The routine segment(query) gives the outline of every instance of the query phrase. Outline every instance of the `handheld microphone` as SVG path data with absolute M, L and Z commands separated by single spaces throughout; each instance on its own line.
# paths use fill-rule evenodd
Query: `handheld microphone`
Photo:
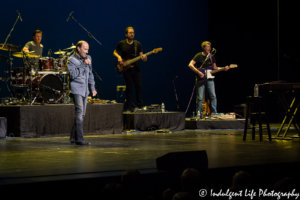
M 21 21 L 22 21 L 22 19 L 19 11 L 17 10 L 18 13 Z
M 73 11 L 72 11 L 69 16 L 67 20 L 67 23 L 68 21 L 72 15 Z

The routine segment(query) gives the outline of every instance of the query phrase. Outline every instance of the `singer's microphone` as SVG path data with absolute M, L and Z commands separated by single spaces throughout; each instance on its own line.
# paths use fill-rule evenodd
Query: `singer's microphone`
M 72 11 L 69 16 L 67 20 L 67 23 L 68 21 L 72 15 L 73 11 Z
M 22 21 L 22 19 L 19 11 L 17 10 L 18 13 L 21 21 Z

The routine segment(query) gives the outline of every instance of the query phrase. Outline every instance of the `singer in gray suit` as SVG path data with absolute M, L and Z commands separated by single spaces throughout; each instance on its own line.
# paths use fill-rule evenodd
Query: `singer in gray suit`
M 97 93 L 95 89 L 95 84 L 94 77 L 92 71 L 92 67 L 91 56 L 87 55 L 89 48 L 88 42 L 83 41 L 79 41 L 76 46 L 76 54 L 70 57 L 67 63 L 70 79 L 71 96 L 72 96 L 74 100 L 75 110 L 75 117 L 73 126 L 70 138 L 70 142 L 79 145 L 90 145 L 90 143 L 86 142 L 83 137 L 83 120 L 85 115 L 88 95 L 90 93 L 89 88 L 92 92 L 92 94 L 94 97 Z

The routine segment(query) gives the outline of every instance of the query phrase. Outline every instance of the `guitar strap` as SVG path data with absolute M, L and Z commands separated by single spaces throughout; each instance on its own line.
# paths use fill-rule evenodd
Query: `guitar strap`
M 137 56 L 137 43 L 134 39 L 134 45 L 135 57 Z

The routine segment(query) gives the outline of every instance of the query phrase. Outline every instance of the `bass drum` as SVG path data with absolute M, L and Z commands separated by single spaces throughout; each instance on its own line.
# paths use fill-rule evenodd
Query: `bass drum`
M 32 91 L 37 92 L 39 91 L 44 101 L 48 103 L 58 103 L 58 102 L 63 96 L 63 84 L 61 80 L 58 76 L 52 74 L 48 74 L 43 76 L 37 77 L 32 81 Z

